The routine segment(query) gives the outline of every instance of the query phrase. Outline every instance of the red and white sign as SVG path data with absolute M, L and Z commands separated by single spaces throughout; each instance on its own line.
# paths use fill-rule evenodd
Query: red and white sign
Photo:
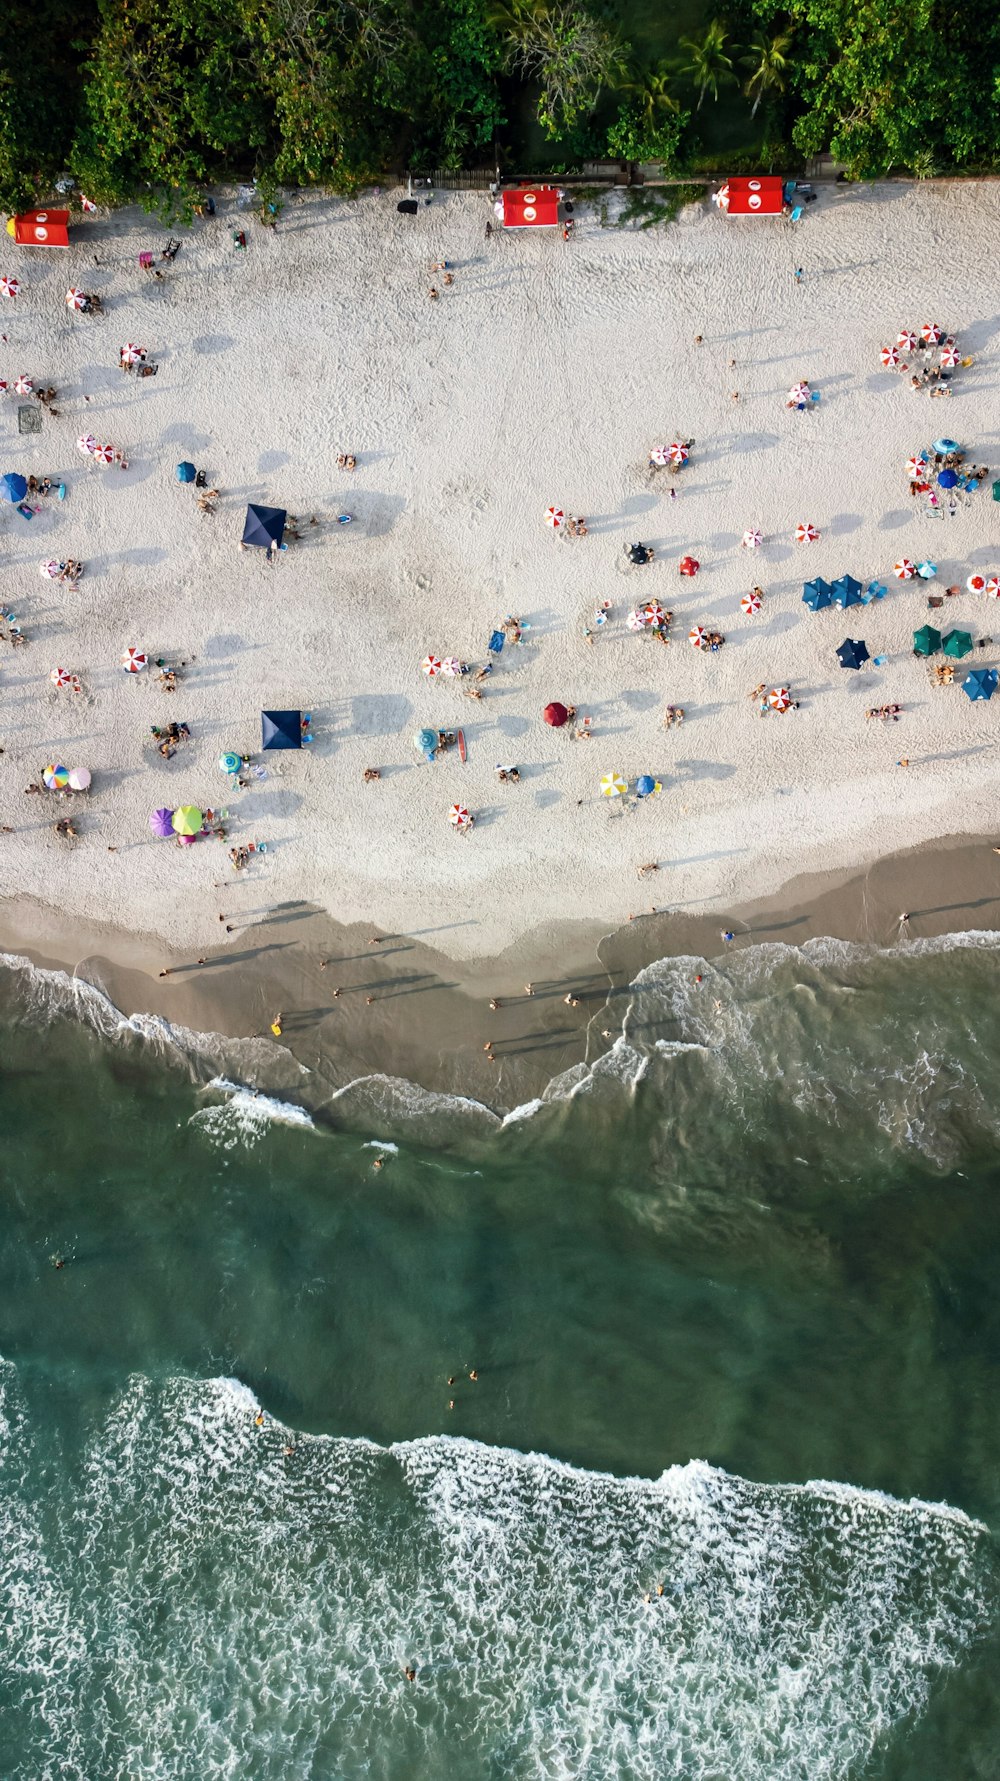
M 543 185 L 529 189 L 506 190 L 502 194 L 502 219 L 505 228 L 542 227 L 554 227 L 560 223 L 559 209 L 562 193 L 555 187 Z
M 720 209 L 731 215 L 781 215 L 784 203 L 784 182 L 782 176 L 769 175 L 765 176 L 731 178 L 715 196 Z
M 36 210 L 8 219 L 7 231 L 17 245 L 69 248 L 68 234 L 69 210 Z

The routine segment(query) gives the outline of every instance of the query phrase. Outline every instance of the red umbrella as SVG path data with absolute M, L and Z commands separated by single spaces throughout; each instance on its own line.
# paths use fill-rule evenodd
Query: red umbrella
M 921 331 L 922 337 L 925 342 L 929 344 L 935 345 L 939 343 L 942 337 L 942 330 L 939 325 L 933 322 L 923 323 Z
M 546 724 L 554 728 L 563 727 L 569 720 L 569 710 L 560 702 L 551 702 L 544 708 L 543 717 Z
M 779 712 L 787 711 L 791 704 L 790 693 L 787 688 L 782 687 L 772 689 L 767 695 L 769 707 Z
M 820 535 L 818 529 L 810 522 L 802 522 L 796 527 L 795 536 L 796 542 L 813 542 L 818 540 Z
M 880 357 L 884 366 L 889 367 L 895 367 L 899 365 L 900 361 L 900 356 L 897 347 L 893 346 L 886 346 L 881 349 Z
M 20 287 L 18 279 L 15 276 L 9 275 L 0 276 L 0 293 L 9 298 L 15 298 L 18 294 Z
M 756 592 L 750 592 L 741 598 L 740 605 L 743 612 L 749 615 L 754 615 L 760 611 L 762 604 L 761 598 Z
M 899 579 L 906 580 L 912 579 L 916 573 L 916 566 L 913 561 L 904 557 L 895 563 L 893 571 L 894 575 Z
M 695 626 L 689 632 L 689 641 L 693 647 L 700 649 L 706 645 L 708 636 L 707 632 L 702 626 Z
M 686 443 L 677 441 L 671 444 L 669 448 L 669 453 L 670 461 L 680 466 L 687 461 L 689 456 L 689 448 Z
M 956 369 L 960 363 L 959 349 L 955 346 L 942 346 L 940 353 L 940 363 L 943 369 Z
M 544 519 L 546 524 L 557 530 L 563 523 L 565 516 L 564 511 L 554 506 L 550 506 L 545 510 Z
M 57 667 L 50 671 L 50 680 L 57 688 L 61 688 L 71 685 L 73 678 L 71 672 L 61 667 Z
M 683 575 L 691 577 L 696 575 L 700 567 L 699 561 L 688 555 L 681 559 L 679 566 L 679 572 Z
M 917 336 L 912 330 L 902 329 L 897 336 L 897 345 L 902 348 L 912 351 L 917 345 Z

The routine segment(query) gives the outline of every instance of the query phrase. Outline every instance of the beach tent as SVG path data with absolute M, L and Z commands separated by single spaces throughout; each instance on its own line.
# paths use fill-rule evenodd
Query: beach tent
M 940 649 L 942 641 L 942 635 L 935 627 L 926 624 L 913 633 L 914 653 L 926 657 L 935 653 Z
M 563 195 L 558 187 L 542 185 L 527 189 L 507 190 L 502 193 L 497 206 L 497 212 L 506 228 L 556 227 L 561 223 L 560 205 Z
M 837 579 L 832 585 L 831 594 L 832 602 L 842 610 L 854 605 L 863 604 L 861 584 L 854 577 L 845 574 Z
M 973 650 L 973 641 L 971 635 L 965 631 L 953 629 L 943 637 L 942 647 L 944 654 L 952 658 L 961 659 Z
M 268 549 L 274 543 L 280 547 L 287 517 L 287 510 L 248 504 L 243 537 L 243 543 Z
M 784 203 L 784 182 L 782 176 L 764 176 L 732 178 L 722 186 L 715 196 L 715 200 L 720 210 L 732 216 L 768 215 L 773 216 L 782 214 Z
M 970 700 L 989 700 L 997 688 L 998 676 L 996 669 L 971 670 L 961 685 Z
M 860 669 L 864 662 L 869 659 L 870 654 L 864 641 L 847 638 L 838 648 L 836 652 L 842 667 L 852 669 Z
M 802 600 L 813 613 L 829 607 L 832 603 L 832 587 L 820 577 L 804 583 Z
M 6 225 L 7 233 L 18 246 L 37 246 L 69 248 L 68 234 L 69 210 L 54 210 L 36 210 L 10 217 Z
M 299 749 L 302 745 L 302 733 L 301 712 L 297 710 L 274 710 L 261 713 L 262 748 L 276 750 Z

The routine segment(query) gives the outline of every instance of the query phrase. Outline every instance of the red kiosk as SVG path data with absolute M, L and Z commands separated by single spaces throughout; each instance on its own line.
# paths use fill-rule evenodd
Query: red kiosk
M 564 194 L 558 187 L 543 185 L 534 187 L 508 190 L 502 192 L 496 206 L 497 213 L 505 228 L 558 227 L 565 221 L 560 209 Z
M 6 229 L 17 245 L 68 248 L 69 244 L 68 233 L 69 211 L 65 209 L 41 209 L 8 218 Z
M 715 202 L 723 212 L 735 216 L 750 216 L 755 215 L 776 216 L 782 214 L 785 202 L 784 191 L 784 179 L 780 176 L 734 177 L 724 184 L 715 195 Z

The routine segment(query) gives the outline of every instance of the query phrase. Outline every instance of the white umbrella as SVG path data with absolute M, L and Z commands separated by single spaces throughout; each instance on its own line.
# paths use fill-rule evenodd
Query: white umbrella
M 656 601 L 649 601 L 640 609 L 645 626 L 656 629 L 664 625 L 667 620 L 667 615 L 663 607 Z
M 448 814 L 448 820 L 455 828 L 461 830 L 469 827 L 471 820 L 469 809 L 458 804 L 454 804 Z
M 23 395 L 31 393 L 33 389 L 33 380 L 29 377 L 25 375 L 21 375 L 15 381 L 13 387 L 16 393 Z
M 995 598 L 1000 598 L 1000 578 L 994 576 L 987 579 L 985 591 L 988 596 Z
M 80 437 L 77 441 L 77 449 L 85 455 L 93 455 L 97 447 L 97 441 L 94 435 L 88 433 Z
M 670 460 L 667 448 L 661 447 L 653 447 L 650 452 L 650 461 L 660 466 L 666 466 Z
M 600 783 L 600 790 L 603 796 L 611 798 L 623 796 L 628 791 L 627 782 L 620 774 L 612 772 L 602 776 Z
M 50 680 L 55 687 L 62 688 L 71 684 L 74 677 L 71 672 L 61 667 L 57 667 L 50 671 Z
M 941 340 L 943 331 L 937 323 L 933 322 L 928 322 L 923 324 L 921 331 L 922 338 L 926 343 L 934 345 L 938 344 Z
M 98 206 L 81 192 L 80 199 L 81 209 L 86 213 L 96 213 Z
M 546 524 L 553 528 L 559 528 L 563 523 L 565 516 L 564 511 L 554 506 L 550 506 L 545 511 L 544 519 Z
M 742 546 L 746 548 L 753 549 L 760 547 L 763 541 L 762 533 L 760 529 L 756 527 L 745 529 L 742 539 Z
M 462 664 L 458 658 L 448 657 L 441 660 L 441 670 L 444 675 L 451 677 L 460 677 L 462 672 Z
M 68 781 L 70 789 L 77 791 L 87 790 L 91 784 L 91 772 L 85 768 L 78 767 L 69 770 Z
M 897 347 L 889 345 L 882 348 L 880 355 L 882 363 L 885 367 L 895 367 L 899 365 L 900 361 L 900 356 Z
M 893 569 L 893 573 L 898 579 L 905 580 L 912 579 L 916 573 L 916 566 L 911 559 L 903 558 L 896 562 Z
M 669 457 L 671 462 L 680 466 L 687 461 L 689 456 L 689 446 L 684 442 L 680 441 L 672 442 L 669 448 Z
M 799 382 L 789 390 L 787 400 L 791 403 L 797 404 L 809 401 L 811 396 L 810 386 L 805 382 Z
M 925 459 L 914 455 L 909 458 L 906 463 L 906 470 L 907 474 L 910 478 L 915 480 L 920 478 L 926 471 L 928 466 Z
M 146 349 L 133 343 L 128 343 L 120 349 L 120 358 L 123 365 L 133 365 L 142 361 L 146 354 Z
M 39 565 L 39 573 L 42 578 L 49 579 L 57 579 L 62 573 L 65 568 L 65 564 L 55 560 L 46 560 Z
M 627 628 L 634 632 L 642 631 L 646 626 L 646 619 L 642 608 L 636 608 L 627 615 L 626 622 Z
M 94 448 L 92 454 L 96 461 L 109 465 L 113 463 L 115 455 L 115 448 L 110 444 L 97 444 Z
M 789 688 L 782 687 L 771 689 L 767 696 L 769 706 L 780 713 L 786 711 L 790 708 L 791 702 Z
M 9 298 L 16 298 L 19 292 L 20 287 L 19 280 L 14 276 L 8 275 L 4 275 L 0 277 L 0 294 Z
M 795 536 L 796 542 L 816 542 L 820 536 L 818 529 L 810 522 L 802 522 L 796 527 Z
M 73 310 L 80 311 L 83 309 L 86 300 L 84 292 L 72 286 L 67 292 L 65 300 L 67 307 Z
M 761 610 L 762 604 L 761 597 L 753 591 L 741 597 L 740 605 L 743 612 L 749 615 L 753 615 L 757 613 Z
M 940 353 L 940 365 L 946 369 L 953 369 L 959 367 L 960 361 L 959 349 L 955 346 L 942 346 Z
M 689 643 L 695 648 L 701 649 L 707 643 L 707 632 L 702 626 L 695 626 L 689 632 Z
M 130 645 L 122 654 L 121 660 L 123 668 L 130 673 L 139 673 L 147 667 L 147 654 L 135 647 Z
M 897 345 L 905 350 L 912 351 L 917 345 L 917 336 L 912 330 L 902 329 L 897 336 Z
M 429 677 L 436 677 L 442 670 L 442 660 L 431 655 L 424 658 L 421 664 L 422 671 Z

